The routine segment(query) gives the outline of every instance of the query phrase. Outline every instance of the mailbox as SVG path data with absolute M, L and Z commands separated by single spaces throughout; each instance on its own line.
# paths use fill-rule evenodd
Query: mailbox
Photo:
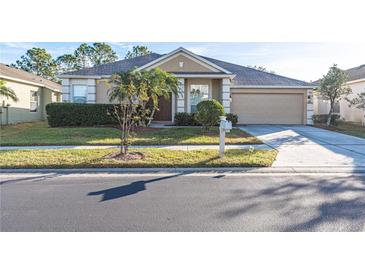
M 224 156 L 225 144 L 225 133 L 230 131 L 232 129 L 232 125 L 231 121 L 227 121 L 225 116 L 220 116 L 220 127 L 219 125 L 220 136 L 219 153 L 220 157 L 222 157 Z
M 221 120 L 220 123 L 220 128 L 226 132 L 228 132 L 232 129 L 232 125 L 231 121 L 223 120 Z

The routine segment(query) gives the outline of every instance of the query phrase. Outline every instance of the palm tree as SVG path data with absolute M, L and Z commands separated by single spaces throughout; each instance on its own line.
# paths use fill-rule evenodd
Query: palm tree
M 15 102 L 19 101 L 18 100 L 18 98 L 15 93 L 13 89 L 10 88 L 5 86 L 5 82 L 6 81 L 0 80 L 0 95 L 11 99 Z

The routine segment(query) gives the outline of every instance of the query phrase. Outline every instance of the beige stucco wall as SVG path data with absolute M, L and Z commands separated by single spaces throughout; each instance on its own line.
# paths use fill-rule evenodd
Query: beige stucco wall
M 365 120 L 364 115 L 365 115 L 364 110 L 359 109 L 354 106 L 349 106 L 349 103 L 345 100 L 344 99 L 340 101 L 340 114 L 341 116 L 344 120 L 359 123 L 365 124 Z M 355 83 L 349 84 L 352 90 L 352 94 L 351 94 L 347 96 L 350 100 L 358 96 L 357 95 L 361 93 L 365 93 L 365 78 L 364 81 L 359 82 Z
M 328 114 L 329 112 L 330 106 L 328 101 L 324 100 L 317 94 L 316 93 L 313 97 L 314 114 L 316 115 L 323 114 Z
M 108 96 L 108 91 L 110 87 L 110 84 L 109 84 L 107 79 L 103 79 L 105 80 L 97 80 L 96 85 L 96 103 L 106 104 L 110 103 Z
M 213 68 L 209 68 L 200 64 L 199 64 L 195 61 L 181 54 L 167 61 L 160 65 L 158 66 L 162 69 L 169 72 L 216 72 L 219 71 Z M 178 63 L 183 62 L 183 67 L 180 67 Z
M 221 102 L 222 101 L 222 97 L 221 93 L 222 89 L 222 80 L 220 79 L 212 79 L 212 99 L 213 99 L 217 100 Z
M 349 103 L 344 99 L 340 99 L 340 113 L 342 120 L 365 124 L 364 111 L 353 106 L 349 106 Z M 322 100 L 318 94 L 314 98 L 314 114 L 328 114 L 330 109 L 330 105 L 328 100 Z M 352 89 L 352 93 L 347 96 L 350 100 L 359 94 L 365 92 L 365 78 L 364 81 L 353 83 L 348 83 L 348 86 Z
M 281 88 L 275 89 L 277 88 L 269 89 L 263 89 L 259 88 L 255 89 L 241 89 L 231 88 L 231 93 L 234 94 L 269 94 L 267 95 L 274 94 L 301 94 L 302 96 L 302 109 L 297 111 L 301 111 L 303 120 L 302 118 L 302 123 L 305 124 L 307 120 L 307 89 L 279 89 Z M 284 105 L 282 115 L 286 115 L 285 109 Z M 270 116 L 270 110 L 268 105 L 268 110 L 267 115 Z M 232 109 L 233 114 L 234 113 L 235 109 Z M 231 101 L 231 108 L 233 107 Z M 288 106 L 288 109 L 290 109 L 290 106 Z
M 19 100 L 16 102 L 1 96 L 0 97 L 1 106 L 3 103 L 11 105 L 8 109 L 8 123 L 14 123 L 27 122 L 41 120 L 46 118 L 45 113 L 45 103 L 49 102 L 52 97 L 49 90 L 45 89 L 45 92 L 42 87 L 35 86 L 18 82 L 7 80 L 4 79 L 6 86 L 14 90 Z M 39 96 L 39 105 L 36 112 L 30 112 L 30 97 L 31 91 L 38 92 Z M 6 109 L 4 108 L 1 116 L 1 120 L 2 124 L 6 124 Z

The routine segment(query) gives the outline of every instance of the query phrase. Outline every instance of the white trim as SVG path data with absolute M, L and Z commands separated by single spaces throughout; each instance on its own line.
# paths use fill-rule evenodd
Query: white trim
M 179 93 L 178 93 L 176 105 L 177 105 L 177 112 L 185 112 L 185 80 L 184 78 L 180 78 L 178 79 L 179 85 Z
M 174 122 L 176 104 L 176 95 L 173 93 L 172 92 L 171 99 L 171 121 Z
M 228 77 L 231 79 L 235 78 L 237 76 L 234 74 L 213 74 L 215 73 L 209 74 L 198 74 L 200 73 L 192 74 L 187 74 L 171 73 L 177 77 L 186 78 L 224 78 Z M 77 75 L 67 75 L 65 76 L 59 76 L 59 78 L 64 79 L 107 79 L 112 77 L 112 75 L 93 76 Z
M 239 85 L 237 86 L 231 86 L 231 89 L 243 89 L 248 88 L 246 89 L 253 88 L 270 89 L 280 88 L 291 89 L 304 89 L 313 88 L 311 89 L 318 87 L 316 86 L 271 86 L 253 85 Z
M 365 78 L 361 78 L 361 79 L 354 80 L 346 82 L 346 84 L 351 84 L 365 81 Z
M 306 124 L 311 125 L 313 124 L 314 105 L 313 99 L 314 101 L 313 95 L 314 97 L 313 91 L 312 89 L 308 89 L 306 93 L 306 103 L 307 101 L 306 107 L 307 111 L 306 116 L 307 119 Z
M 201 62 L 206 64 L 228 74 L 232 74 L 231 72 L 197 55 L 189 51 L 182 47 L 179 47 L 179 48 L 152 61 L 136 69 L 138 70 L 142 70 L 151 66 L 156 65 L 156 66 L 166 59 L 167 59 L 176 54 L 180 52 L 182 52 L 193 57 Z
M 3 75 L 0 75 L 0 78 L 4 79 L 21 83 L 33 85 L 33 86 L 44 87 L 53 91 L 57 92 L 61 92 L 62 88 L 60 90 L 53 88 L 49 87 L 48 85 L 35 83 L 30 81 L 24 80 L 17 78 L 7 76 Z
M 63 79 L 76 79 L 74 78 L 79 79 L 102 79 L 100 78 L 105 77 L 108 78 L 112 76 L 110 75 L 111 76 L 107 75 L 100 76 L 86 75 L 58 75 L 58 78 Z
M 173 73 L 176 77 L 193 78 L 225 78 L 230 77 L 228 78 L 232 79 L 237 75 L 232 74 L 228 75 L 229 74 L 185 74 Z

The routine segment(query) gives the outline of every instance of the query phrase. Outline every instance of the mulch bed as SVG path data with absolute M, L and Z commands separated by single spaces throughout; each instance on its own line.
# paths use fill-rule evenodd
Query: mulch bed
M 107 159 L 114 159 L 124 161 L 126 161 L 141 160 L 145 158 L 144 154 L 140 152 L 130 152 L 125 155 L 120 154 L 120 152 L 118 152 L 110 154 L 105 157 Z

